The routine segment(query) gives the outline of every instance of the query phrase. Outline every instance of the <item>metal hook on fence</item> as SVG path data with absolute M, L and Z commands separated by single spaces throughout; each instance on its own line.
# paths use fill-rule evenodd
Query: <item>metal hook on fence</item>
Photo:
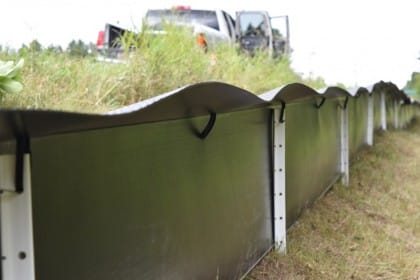
M 346 109 L 348 104 L 349 99 L 349 95 L 348 97 L 347 95 L 342 106 L 340 103 L 340 107 L 344 110 Z
M 324 103 L 326 99 L 325 97 L 320 97 L 322 98 L 320 103 L 315 105 L 316 108 L 319 109 L 321 108 Z
M 284 117 L 285 113 L 286 103 L 283 101 L 281 101 L 281 105 L 282 105 L 279 117 L 279 123 L 284 123 L 285 121 Z
M 16 138 L 16 151 L 15 172 L 15 191 L 18 193 L 22 193 L 24 190 L 24 184 L 23 180 L 24 174 L 24 156 L 28 149 L 29 141 L 26 136 L 22 135 Z
M 363 93 L 359 92 L 357 93 L 353 96 L 355 99 L 359 98 L 362 94 Z
M 203 130 L 202 132 L 198 132 L 197 135 L 200 139 L 205 139 L 209 134 L 213 128 L 214 125 L 216 120 L 216 113 L 212 112 L 210 112 L 210 117 L 208 122 L 206 126 Z

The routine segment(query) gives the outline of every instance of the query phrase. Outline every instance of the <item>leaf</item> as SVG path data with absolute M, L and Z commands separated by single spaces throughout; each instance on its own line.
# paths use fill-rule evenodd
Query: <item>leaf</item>
M 24 63 L 24 59 L 21 58 L 15 66 L 13 66 L 13 61 L 8 61 L 6 62 L 0 61 L 0 77 L 4 77 L 13 78 L 19 75 L 20 71 L 23 67 Z
M 6 77 L 11 71 L 13 67 L 13 62 L 11 61 L 3 62 L 5 61 L 0 61 L 0 77 Z
M 19 75 L 21 69 L 23 68 L 24 64 L 24 60 L 22 57 L 18 62 L 7 75 L 8 78 L 13 78 Z
M 14 94 L 19 92 L 23 89 L 23 85 L 19 82 L 13 80 L 9 78 L 5 78 L 5 79 L 0 80 L 0 90 L 2 90 L 8 93 L 12 93 Z

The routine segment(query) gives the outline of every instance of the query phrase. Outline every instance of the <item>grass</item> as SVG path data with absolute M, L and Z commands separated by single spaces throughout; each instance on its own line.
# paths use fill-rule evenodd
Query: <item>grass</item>
M 374 146 L 362 151 L 353 162 L 350 172 L 350 185 L 346 187 L 338 185 L 316 202 L 313 208 L 306 210 L 300 219 L 288 232 L 288 251 L 285 257 L 274 252 L 264 259 L 248 277 L 249 280 L 264 279 L 397 279 L 420 280 L 420 121 L 416 121 L 409 130 L 387 132 L 376 135 Z
M 106 63 L 96 61 L 94 56 L 85 58 L 73 57 L 66 53 L 62 53 L 29 51 L 25 58 L 26 63 L 22 71 L 22 80 L 24 87 L 22 93 L 5 95 L 1 100 L 1 108 L 30 108 L 63 110 L 83 112 L 103 112 L 140 101 L 162 93 L 167 92 L 185 85 L 205 81 L 219 81 L 229 83 L 258 94 L 288 83 L 301 82 L 313 87 L 318 88 L 325 86 L 322 79 L 304 79 L 290 67 L 290 60 L 286 57 L 279 60 L 270 60 L 266 53 L 260 53 L 252 58 L 237 51 L 235 47 L 222 45 L 206 53 L 196 45 L 195 40 L 188 32 L 169 27 L 168 34 L 151 39 L 146 36 L 139 42 L 134 42 L 137 46 L 136 51 L 129 54 L 125 64 L 118 64 Z M 18 59 L 17 55 L 6 55 L 3 51 L 0 55 L 0 59 Z M 124 38 L 130 46 L 136 38 Z

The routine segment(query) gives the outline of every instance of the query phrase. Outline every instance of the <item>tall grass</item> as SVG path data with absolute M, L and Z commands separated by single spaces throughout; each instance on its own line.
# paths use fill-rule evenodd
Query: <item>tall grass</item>
M 0 105 L 4 108 L 16 107 L 23 108 L 35 108 L 89 112 L 102 112 L 139 101 L 177 88 L 188 84 L 206 81 L 219 81 L 232 84 L 258 94 L 287 83 L 296 82 L 302 82 L 315 88 L 324 86 L 322 79 L 312 80 L 305 80 L 290 67 L 290 60 L 286 57 L 275 60 L 268 59 L 268 54 L 261 52 L 252 57 L 240 53 L 234 46 L 220 45 L 206 53 L 196 44 L 195 39 L 187 29 L 183 30 L 172 26 L 166 26 L 166 35 L 156 36 L 145 33 L 138 35 L 128 35 L 122 40 L 127 49 L 135 47 L 134 51 L 126 52 L 125 63 L 118 64 L 99 62 L 93 57 L 82 58 L 72 57 L 64 53 L 42 52 L 28 52 L 26 59 L 26 64 L 22 71 L 23 91 L 19 94 L 5 96 Z
M 375 136 L 375 146 L 362 151 L 355 160 L 350 170 L 351 179 L 348 187 L 337 185 L 324 197 L 316 202 L 313 208 L 307 209 L 299 220 L 288 232 L 288 251 L 285 257 L 273 252 L 246 278 L 250 280 L 271 279 L 401 279 L 413 280 L 420 279 L 420 132 L 420 122 L 416 121 L 409 130 L 392 131 Z

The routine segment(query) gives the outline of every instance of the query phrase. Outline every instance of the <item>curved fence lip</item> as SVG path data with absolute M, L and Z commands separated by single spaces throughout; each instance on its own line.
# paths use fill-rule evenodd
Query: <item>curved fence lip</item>
M 0 132 L 0 141 L 8 141 L 20 136 L 38 137 L 62 133 L 68 133 L 76 131 L 80 131 L 132 125 L 202 116 L 213 114 L 238 111 L 242 110 L 267 106 L 266 102 L 250 92 L 228 84 L 216 82 L 206 82 L 187 86 L 159 96 L 123 108 L 104 115 L 86 114 L 57 111 L 27 110 L 0 110 L 0 124 L 3 128 Z
M 29 110 L 2 110 L 0 113 L 0 124 L 1 128 L 0 135 L 0 141 L 7 141 L 22 137 L 36 137 L 69 132 L 87 130 L 98 128 L 107 127 L 104 121 L 105 116 L 99 115 L 55 111 Z
M 390 95 L 394 99 L 402 101 L 407 102 L 408 96 L 393 83 L 392 82 L 388 82 L 380 81 L 374 85 L 373 91 L 379 93 L 383 92 Z
M 152 108 L 158 111 L 163 110 L 178 111 L 180 110 L 189 112 L 189 117 L 200 116 L 208 113 L 209 111 L 218 113 L 241 110 L 253 107 L 263 106 L 267 103 L 256 96 L 256 95 L 248 91 L 226 83 L 212 81 L 210 82 L 202 82 L 185 86 L 170 92 L 121 108 L 107 113 L 108 115 L 125 114 Z M 179 112 L 180 117 L 186 117 L 185 113 Z
M 309 98 L 318 97 L 331 98 L 353 96 L 351 93 L 342 88 L 334 86 L 329 87 L 317 90 L 315 90 L 303 84 L 299 83 L 294 83 L 279 87 L 258 96 L 272 104 L 283 103 L 291 103 L 303 101 Z
M 356 97 L 357 97 L 364 94 L 365 95 L 371 95 L 373 93 L 372 88 L 373 90 L 373 86 L 369 86 L 371 87 L 356 87 L 349 89 L 351 96 Z
M 299 83 L 291 83 L 293 84 L 288 84 L 281 87 L 276 88 L 258 96 L 262 99 L 273 104 L 288 103 L 292 103 L 298 101 L 305 100 L 319 95 L 319 93 L 313 89 L 303 84 Z
M 344 97 L 353 96 L 350 92 L 340 87 L 334 86 L 330 86 L 332 87 L 326 87 L 328 88 L 324 89 L 322 93 L 320 93 L 323 97 L 328 98 Z
M 366 87 L 355 87 L 347 90 L 337 86 L 332 86 L 316 90 L 313 89 L 301 83 L 294 83 L 285 85 L 271 90 L 259 95 L 260 98 L 272 104 L 289 103 L 299 102 L 314 97 L 335 98 L 343 96 L 357 97 L 363 94 L 376 94 L 381 92 L 385 92 L 391 95 L 393 98 L 406 101 L 407 97 L 396 85 L 390 82 L 385 82 L 381 81 L 377 83 Z
M 348 91 L 350 94 L 350 95 L 355 97 L 360 95 L 363 94 L 373 94 L 374 92 L 374 90 L 375 84 L 372 84 L 372 85 L 360 87 L 361 86 L 355 86 L 348 89 Z
M 292 83 L 274 89 L 258 96 L 246 90 L 223 82 L 209 81 L 188 85 L 175 90 L 122 108 L 105 114 L 86 114 L 57 111 L 27 110 L 0 110 L 0 141 L 8 141 L 22 136 L 35 137 L 78 131 L 106 128 L 180 119 L 259 108 L 286 103 L 298 103 L 316 97 L 321 97 L 325 99 L 343 96 L 351 96 L 356 97 L 363 93 L 378 94 L 382 92 L 409 105 L 410 99 L 393 83 L 380 81 L 372 86 L 355 88 L 348 91 L 339 87 L 329 87 L 317 91 L 301 83 Z

